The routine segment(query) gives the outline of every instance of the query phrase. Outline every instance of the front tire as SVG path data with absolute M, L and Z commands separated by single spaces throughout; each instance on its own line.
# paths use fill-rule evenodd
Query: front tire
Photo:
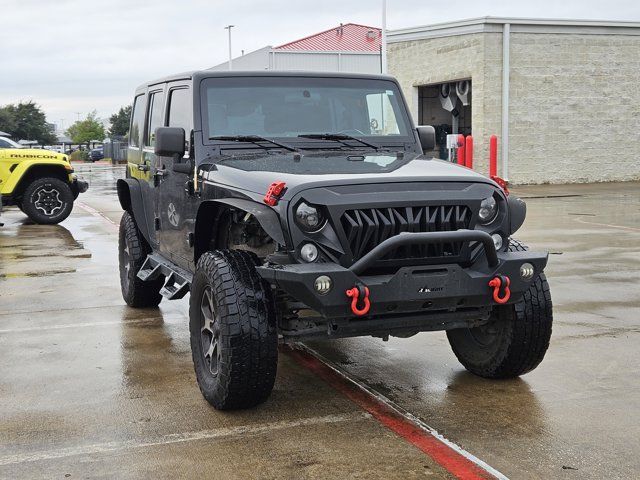
M 164 282 L 164 277 L 162 276 L 155 280 L 143 281 L 139 279 L 137 275 L 151 249 L 139 230 L 132 215 L 126 210 L 121 219 L 119 230 L 119 268 L 122 297 L 129 306 L 141 308 L 146 307 L 157 307 L 163 298 L 160 292 Z
M 454 353 L 462 365 L 471 372 L 479 376 L 492 379 L 517 377 L 535 369 L 542 361 L 548 348 L 552 330 L 552 304 L 549 286 L 544 273 L 540 273 L 520 300 L 515 304 L 495 306 L 489 323 L 478 327 L 456 329 L 447 331 L 447 337 Z M 528 249 L 518 241 L 510 240 L 509 251 L 522 251 Z
M 197 382 L 204 398 L 218 410 L 248 408 L 258 405 L 267 399 L 274 385 L 277 367 L 277 339 L 275 302 L 270 287 L 258 274 L 255 268 L 258 257 L 248 252 L 232 250 L 216 250 L 202 255 L 198 262 L 191 287 L 190 308 L 190 337 L 193 361 Z
M 60 179 L 51 177 L 44 177 L 32 181 L 26 188 L 22 196 L 21 209 L 31 220 L 38 224 L 58 224 L 67 218 L 72 211 L 74 198 L 70 186 Z

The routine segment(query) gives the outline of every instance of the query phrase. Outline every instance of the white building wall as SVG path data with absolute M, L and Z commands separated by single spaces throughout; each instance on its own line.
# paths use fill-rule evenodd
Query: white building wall
M 353 73 L 366 73 L 373 74 L 381 72 L 381 56 L 377 54 L 365 54 L 343 53 L 341 56 L 341 71 Z
M 271 46 L 268 46 L 261 49 L 250 52 L 242 56 L 234 58 L 232 65 L 234 70 L 269 70 Z M 228 62 L 223 63 L 210 68 L 210 70 L 219 71 L 224 71 L 228 70 Z
M 636 143 L 640 130 L 640 35 L 580 35 L 513 33 L 511 39 L 510 108 L 510 175 L 517 183 L 561 183 L 640 180 L 640 164 Z
M 327 52 L 297 51 L 275 50 L 270 47 L 266 47 L 233 59 L 233 70 L 251 70 L 314 71 L 364 73 L 380 73 L 381 69 L 380 62 L 380 55 L 375 53 L 341 52 Z M 210 68 L 210 70 L 221 71 L 228 70 L 228 61 Z
M 271 51 L 270 56 L 271 60 L 270 64 L 271 70 L 281 70 L 290 71 L 294 70 L 315 71 L 339 71 L 339 55 L 331 53 L 303 53 L 283 51 Z

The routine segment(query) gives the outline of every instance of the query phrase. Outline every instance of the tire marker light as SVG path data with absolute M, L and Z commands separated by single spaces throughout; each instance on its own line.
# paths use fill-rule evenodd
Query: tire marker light
M 318 294 L 323 295 L 328 294 L 332 287 L 332 281 L 330 277 L 325 275 L 320 275 L 322 276 L 317 277 L 314 283 L 314 288 Z
M 533 265 L 529 263 L 523 263 L 520 268 L 520 275 L 523 280 L 531 280 L 535 272 L 535 269 Z

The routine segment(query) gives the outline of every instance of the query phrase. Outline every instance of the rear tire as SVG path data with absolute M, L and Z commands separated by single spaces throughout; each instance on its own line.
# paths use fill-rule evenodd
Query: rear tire
M 249 252 L 232 250 L 216 250 L 202 255 L 198 262 L 191 288 L 190 307 L 190 337 L 193 361 L 197 382 L 203 396 L 212 405 L 219 410 L 250 408 L 263 402 L 270 396 L 275 380 L 278 358 L 275 301 L 270 287 L 258 274 L 255 268 L 257 257 Z
M 21 204 L 21 210 L 33 221 L 38 224 L 58 224 L 67 218 L 72 211 L 74 198 L 70 186 L 65 182 L 57 178 L 49 177 L 44 177 L 33 180 L 26 188 L 23 194 Z
M 119 230 L 119 268 L 121 288 L 123 298 L 130 307 L 157 307 L 162 299 L 160 291 L 164 283 L 164 277 L 162 276 L 155 280 L 143 281 L 139 279 L 137 275 L 151 249 L 139 230 L 132 215 L 126 210 L 121 219 Z
M 462 365 L 471 372 L 482 377 L 495 379 L 500 378 L 513 378 L 524 374 L 536 368 L 543 359 L 548 348 L 552 330 L 552 304 L 550 290 L 544 273 L 540 273 L 520 300 L 515 304 L 495 306 L 489 323 L 480 327 L 456 329 L 447 331 L 447 337 L 454 353 Z M 517 240 L 510 240 L 509 251 L 523 251 L 528 249 Z

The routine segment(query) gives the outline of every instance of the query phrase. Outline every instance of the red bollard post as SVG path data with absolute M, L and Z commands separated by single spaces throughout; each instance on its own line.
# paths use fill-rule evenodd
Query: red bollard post
M 458 146 L 456 155 L 458 164 L 464 166 L 465 164 L 465 139 L 464 135 L 460 134 L 458 136 Z
M 468 135 L 465 140 L 465 166 L 468 168 L 473 169 L 473 148 L 474 146 L 473 141 L 473 137 L 470 135 Z
M 489 174 L 490 178 L 497 176 L 497 159 L 498 143 L 498 139 L 496 135 L 491 135 L 490 140 L 490 149 L 489 170 Z

